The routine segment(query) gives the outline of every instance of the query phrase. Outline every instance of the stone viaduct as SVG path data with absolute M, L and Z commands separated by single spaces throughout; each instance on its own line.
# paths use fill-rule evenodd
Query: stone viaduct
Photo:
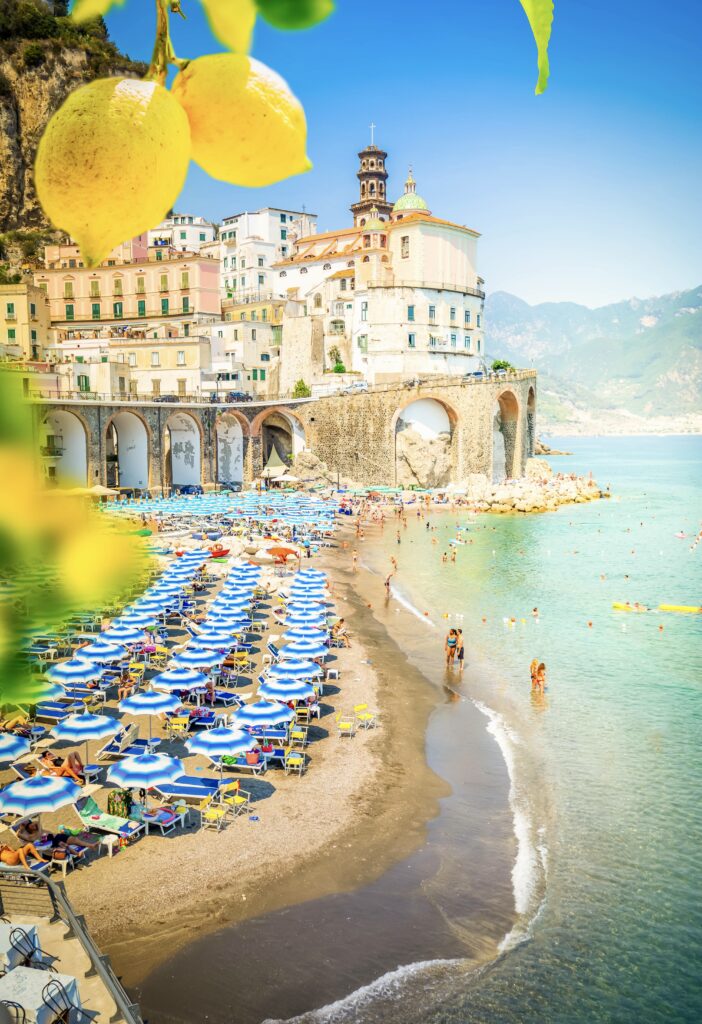
M 283 460 L 306 449 L 325 462 L 332 474 L 366 485 L 391 485 L 408 482 L 405 458 L 400 458 L 400 435 L 410 427 L 424 450 L 439 452 L 447 465 L 441 480 L 421 480 L 422 470 L 412 482 L 443 484 L 464 479 L 471 473 L 483 473 L 491 477 L 522 475 L 526 460 L 534 451 L 536 403 L 536 372 L 519 370 L 504 378 L 464 382 L 449 378 L 428 381 L 412 388 L 396 385 L 374 388 L 365 393 L 262 403 L 228 405 L 130 401 L 124 398 L 107 401 L 57 398 L 33 400 L 37 437 L 48 475 L 63 484 L 101 485 L 163 493 L 175 486 L 250 482 L 260 475 L 274 447 Z

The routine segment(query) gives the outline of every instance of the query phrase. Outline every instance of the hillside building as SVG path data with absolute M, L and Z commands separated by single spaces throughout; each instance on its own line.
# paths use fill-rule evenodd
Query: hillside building
M 45 293 L 30 281 L 25 280 L 16 284 L 0 284 L 0 352 L 5 358 L 30 361 L 43 359 L 45 350 L 50 341 L 50 310 Z
M 207 246 L 214 242 L 217 236 L 217 229 L 215 225 L 199 216 L 174 213 L 156 227 L 148 232 L 148 243 L 150 247 L 170 248 L 180 252 L 200 253 L 203 246 Z
M 293 211 L 274 208 L 264 208 L 254 212 L 244 212 L 224 219 L 219 234 L 220 286 L 222 299 L 234 299 L 240 303 L 256 302 L 278 294 L 278 275 L 271 269 L 273 264 L 288 257 L 294 244 L 301 237 L 316 233 L 316 215 L 301 211 Z

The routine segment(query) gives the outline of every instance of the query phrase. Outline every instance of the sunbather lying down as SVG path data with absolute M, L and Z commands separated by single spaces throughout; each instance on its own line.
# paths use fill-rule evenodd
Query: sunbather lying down
M 18 866 L 21 864 L 25 869 L 29 869 L 27 857 L 30 855 L 39 862 L 44 863 L 48 862 L 39 853 L 33 843 L 28 843 L 17 850 L 14 850 L 10 847 L 6 845 L 0 845 L 0 862 L 9 866 Z
M 82 762 L 79 755 L 73 752 L 64 760 L 53 754 L 50 750 L 46 750 L 39 759 L 42 766 L 48 769 L 51 774 L 61 777 L 69 777 L 79 785 L 84 785 L 84 779 L 79 776 L 78 771 L 82 772 L 83 768 Z

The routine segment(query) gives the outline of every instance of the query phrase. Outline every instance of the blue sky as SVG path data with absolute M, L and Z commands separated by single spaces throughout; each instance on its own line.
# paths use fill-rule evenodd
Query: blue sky
M 357 197 L 356 153 L 369 139 L 368 123 L 376 122 L 376 142 L 389 151 L 390 196 L 401 194 L 408 162 L 433 213 L 480 230 L 479 267 L 489 291 L 508 290 L 531 302 L 570 300 L 594 306 L 632 296 L 642 297 L 693 287 L 702 283 L 702 63 L 698 57 L 702 26 L 702 0 L 557 0 L 551 51 L 551 80 L 546 94 L 535 97 L 536 61 L 530 30 L 518 0 L 337 0 L 337 12 L 317 29 L 294 33 L 277 32 L 259 21 L 252 54 L 284 75 L 306 108 L 313 171 L 264 190 L 245 190 L 214 181 L 194 166 L 177 207 L 215 219 L 268 204 L 318 212 L 321 231 L 350 224 L 349 204 Z M 131 0 L 106 19 L 114 41 L 134 58 L 149 59 L 153 37 L 152 0 Z M 179 56 L 192 57 L 222 49 L 209 33 L 199 0 L 181 0 L 188 21 L 174 20 L 174 42 Z

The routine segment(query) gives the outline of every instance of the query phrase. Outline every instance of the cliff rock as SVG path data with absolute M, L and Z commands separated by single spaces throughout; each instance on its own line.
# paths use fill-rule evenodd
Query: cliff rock
M 449 483 L 451 474 L 451 437 L 447 434 L 441 434 L 431 439 L 427 439 L 410 427 L 398 431 L 396 438 L 397 482 L 399 486 L 443 487 Z

